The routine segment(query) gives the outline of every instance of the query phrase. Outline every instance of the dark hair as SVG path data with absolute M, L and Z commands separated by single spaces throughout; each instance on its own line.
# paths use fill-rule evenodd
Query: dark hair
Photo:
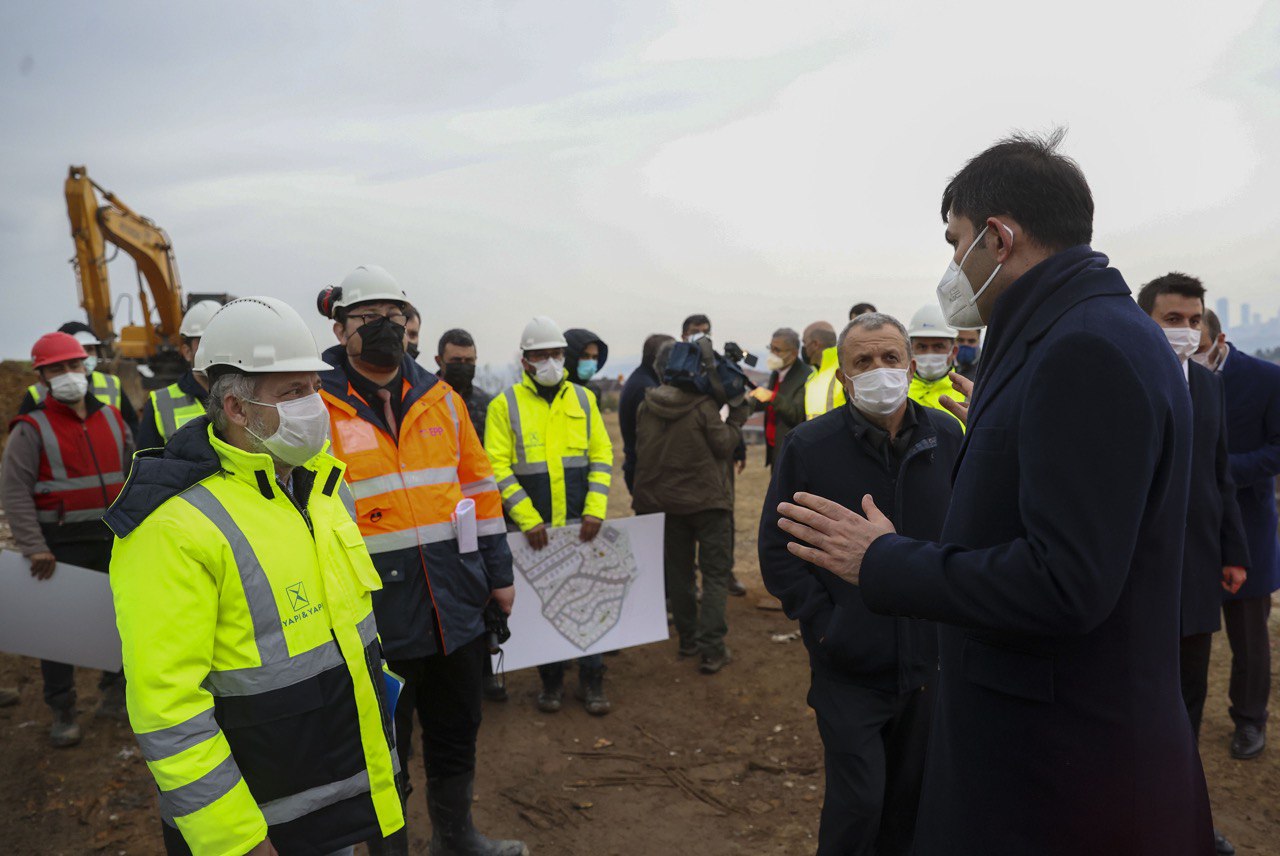
M 1209 334 L 1211 339 L 1216 343 L 1217 338 L 1222 332 L 1222 327 L 1221 322 L 1216 313 L 1210 309 L 1205 309 L 1202 319 L 1202 326 L 1206 329 Z
M 466 330 L 459 328 L 454 328 L 448 330 L 443 333 L 439 340 L 437 351 L 437 355 L 443 356 L 446 345 L 452 345 L 463 348 L 476 346 L 473 338 Z
M 695 314 L 687 317 L 682 324 L 681 331 L 682 336 L 688 333 L 690 327 L 695 326 L 706 325 L 710 331 L 711 323 L 708 317 L 704 314 Z
M 868 313 L 873 313 L 877 311 L 876 307 L 872 304 L 865 302 L 861 302 L 853 305 L 850 310 L 849 315 L 850 320 L 858 316 Z
M 642 349 L 642 365 L 656 370 L 656 358 L 659 350 L 665 342 L 674 342 L 674 337 L 667 334 L 656 333 L 658 334 L 652 334 L 645 339 Z
M 1076 162 L 1056 151 L 1065 134 L 1065 129 L 1059 128 L 1044 138 L 1018 133 L 1000 141 L 972 159 L 949 182 L 942 197 L 941 216 L 946 223 L 949 212 L 968 218 L 979 230 L 989 217 L 1007 215 L 1015 220 L 1031 240 L 1055 252 L 1091 241 L 1094 204 L 1086 179 Z
M 406 323 L 421 318 L 419 311 L 411 304 L 405 302 L 403 309 L 403 313 L 406 317 Z
M 1180 272 L 1171 272 L 1146 283 L 1140 290 L 1137 296 L 1137 303 L 1144 312 L 1150 315 L 1154 309 L 1157 297 L 1166 294 L 1172 294 L 1199 299 L 1203 305 L 1206 290 L 1199 279 Z

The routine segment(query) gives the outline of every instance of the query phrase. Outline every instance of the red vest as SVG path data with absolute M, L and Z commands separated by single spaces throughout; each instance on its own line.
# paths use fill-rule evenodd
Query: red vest
M 39 522 L 45 524 L 86 522 L 100 519 L 123 488 L 125 475 L 124 446 L 125 424 L 117 408 L 105 405 L 92 412 L 83 422 L 72 409 L 50 397 L 38 408 L 13 420 L 11 427 L 19 421 L 27 422 L 37 430 L 41 443 L 41 458 L 33 496 Z

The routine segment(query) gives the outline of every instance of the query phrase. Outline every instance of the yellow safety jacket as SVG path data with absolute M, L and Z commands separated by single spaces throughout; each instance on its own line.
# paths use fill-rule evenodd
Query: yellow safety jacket
M 95 371 L 89 375 L 89 392 L 101 402 L 119 409 L 122 401 L 122 388 L 119 378 L 113 375 Z M 28 392 L 34 403 L 38 404 L 44 400 L 48 393 L 47 387 L 40 383 L 29 386 Z
M 966 400 L 965 396 L 955 389 L 948 375 L 934 381 L 929 381 L 914 373 L 909 386 L 908 397 L 922 406 L 942 411 L 955 418 L 951 412 L 941 405 L 939 398 L 944 395 L 951 397 L 954 401 L 962 403 Z M 961 421 L 962 429 L 965 424 Z
M 805 384 L 805 405 L 806 419 L 813 419 L 845 403 L 846 399 L 843 385 L 840 380 L 840 371 L 837 348 L 833 346 L 823 351 L 818 369 L 809 375 Z
M 533 379 L 525 375 L 520 383 L 494 398 L 487 411 L 484 445 L 490 459 L 508 518 L 523 532 L 543 523 L 559 527 L 588 515 L 605 519 L 614 452 L 594 395 L 582 386 L 563 380 L 551 404 L 540 395 Z
M 150 398 L 156 426 L 162 439 L 167 442 L 179 428 L 192 420 L 205 414 L 206 404 L 183 391 L 178 383 L 174 382 L 168 386 L 151 392 Z
M 394 777 L 398 769 L 370 592 L 382 586 L 350 511 L 341 462 L 324 452 L 293 471 L 288 492 L 276 479 L 271 457 L 230 447 L 208 430 L 183 433 L 166 449 L 139 453 L 125 490 L 104 519 L 116 534 L 110 576 L 127 680 L 127 711 L 141 751 L 159 787 L 161 815 L 197 856 L 240 856 L 268 836 L 279 851 L 328 853 L 350 842 L 389 835 L 405 824 Z

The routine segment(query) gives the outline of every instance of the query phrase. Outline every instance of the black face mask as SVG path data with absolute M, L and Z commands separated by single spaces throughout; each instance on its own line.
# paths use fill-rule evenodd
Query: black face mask
M 476 368 L 474 364 L 455 362 L 445 363 L 441 373 L 446 382 L 461 394 L 466 395 L 471 391 Z
M 420 352 L 419 346 L 416 344 L 409 344 L 406 350 L 406 352 L 411 359 L 416 361 L 419 356 Z
M 392 369 L 399 366 L 405 354 L 404 342 L 405 328 L 402 324 L 395 323 L 386 317 L 380 317 L 363 325 L 356 331 L 362 339 L 362 349 L 359 356 L 366 363 L 377 368 Z

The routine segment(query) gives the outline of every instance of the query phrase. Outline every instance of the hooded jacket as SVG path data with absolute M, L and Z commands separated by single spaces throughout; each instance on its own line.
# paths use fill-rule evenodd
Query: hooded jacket
M 597 344 L 599 351 L 597 367 L 597 377 L 606 364 L 608 356 L 608 345 L 592 332 L 581 328 L 574 328 L 565 331 L 564 336 L 568 346 L 565 350 L 565 368 L 568 372 L 568 377 L 571 382 L 581 385 L 587 385 L 588 381 L 584 381 L 579 378 L 577 370 L 584 350 L 587 346 L 593 343 Z
M 732 408 L 727 422 L 721 420 L 719 407 L 710 396 L 667 385 L 662 385 L 647 391 L 637 414 L 637 462 L 632 506 L 637 514 L 653 513 L 690 514 L 705 510 L 733 510 L 732 458 L 741 439 L 741 427 L 752 408 L 745 404 Z

